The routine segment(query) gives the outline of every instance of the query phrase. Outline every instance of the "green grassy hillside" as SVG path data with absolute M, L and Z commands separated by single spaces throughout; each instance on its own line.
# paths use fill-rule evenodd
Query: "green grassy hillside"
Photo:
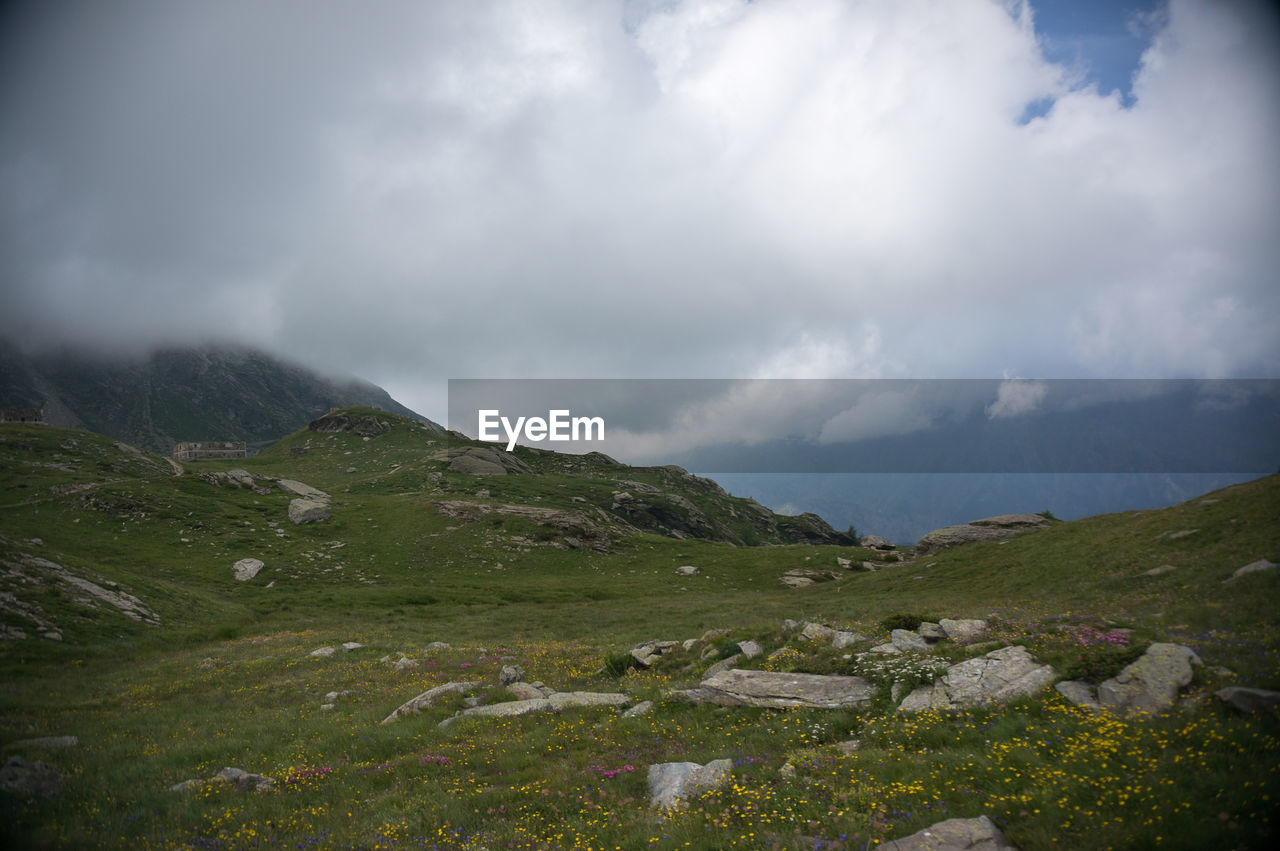
M 373 409 L 347 409 L 245 461 L 175 464 L 100 436 L 42 426 L 0 426 L 0 696 L 2 754 L 47 762 L 63 777 L 60 795 L 0 794 L 13 844 L 61 847 L 864 848 L 951 816 L 990 815 L 1019 847 L 1271 847 L 1280 732 L 1275 718 L 1236 715 L 1209 696 L 1224 684 L 1280 689 L 1280 574 L 1271 570 L 1228 581 L 1235 569 L 1262 558 L 1280 562 L 1280 479 L 1270 476 L 1164 510 L 1101 516 L 900 563 L 854 546 L 813 517 L 783 518 L 675 468 L 627 468 L 607 460 L 518 449 L 502 476 L 459 472 L 459 456 L 483 459 L 491 449 Z M 1110 676 L 1152 640 L 1188 644 L 1203 658 L 1182 710 L 1154 720 L 1094 716 L 1049 693 L 1002 707 L 904 717 L 883 694 L 873 707 L 852 712 L 700 708 L 668 696 L 749 637 L 776 655 L 748 666 L 865 675 L 854 654 L 885 639 L 890 622 L 946 618 L 985 617 L 996 641 L 1022 643 L 1065 675 Z M 496 688 L 499 668 L 512 662 L 556 690 L 619 691 L 657 703 L 651 715 L 629 719 L 606 707 L 436 726 L 462 706 L 460 697 L 388 726 L 377 723 L 410 696 L 449 680 L 480 680 L 474 692 L 490 702 L 512 699 Z M 732 758 L 735 783 L 662 820 L 648 807 L 644 775 L 650 762 Z M 295 526 L 280 479 L 298 480 L 330 494 L 331 518 Z M 223 784 L 171 793 L 173 783 L 210 776 L 226 765 L 276 778 L 272 792 L 250 793 Z M 867 636 L 844 653 L 782 631 L 782 619 L 813 620 Z M 648 671 L 629 668 L 626 650 L 647 638 L 696 639 Z M 798 589 L 778 581 L 793 568 L 837 577 Z M 50 751 L 25 739 L 77 735 L 78 746 Z M 236 581 L 232 565 L 248 557 L 264 562 L 252 580 Z M 310 651 L 351 641 L 364 647 L 317 658 Z M 218 475 L 239 467 L 253 476 L 252 489 Z M 845 571 L 838 559 L 876 564 L 877 571 Z M 889 679 L 927 681 L 929 674 L 897 672 Z

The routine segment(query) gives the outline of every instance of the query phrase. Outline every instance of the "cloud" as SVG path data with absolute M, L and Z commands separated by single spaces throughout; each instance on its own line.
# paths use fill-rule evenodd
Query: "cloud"
M 1014 379 L 1003 381 L 998 387 L 996 400 L 985 408 L 986 415 L 990 420 L 1020 417 L 1037 411 L 1048 393 L 1048 385 L 1041 381 L 1030 381 Z
M 108 343 L 230 337 L 377 380 L 438 419 L 443 379 L 464 376 L 915 376 L 1221 376 L 1279 374 L 1277 264 L 1280 47 L 1275 16 L 1265 3 L 1173 0 L 1153 30 L 1128 105 L 1043 57 L 1033 2 L 882 0 L 624 2 L 479 0 L 464 4 L 387 3 L 373 10 L 337 3 L 138 3 L 9 5 L 0 34 L 0 164 L 0 253 L 6 260 L 0 331 L 26 339 L 69 338 Z M 1019 123 L 1033 101 L 1053 104 L 1043 116 Z

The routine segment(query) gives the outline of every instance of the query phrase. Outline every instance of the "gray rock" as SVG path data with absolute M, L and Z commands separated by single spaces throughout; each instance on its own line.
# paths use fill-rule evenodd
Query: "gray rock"
M 1234 686 L 1221 689 L 1215 693 L 1218 699 L 1241 712 L 1250 713 L 1269 712 L 1273 714 L 1280 714 L 1280 691 L 1276 691 Z
M 326 646 L 315 649 L 308 654 L 309 657 L 318 658 L 323 658 L 333 656 L 336 651 L 333 647 Z
M 233 767 L 225 767 L 210 779 L 209 783 L 220 783 L 232 785 L 243 791 L 251 791 L 262 792 L 269 791 L 274 785 L 274 779 L 268 776 L 247 772 L 241 769 Z
M 298 481 L 287 479 L 279 479 L 276 483 L 280 489 L 293 496 L 308 500 L 327 503 L 331 498 L 329 494 Z
M 524 671 L 522 667 L 518 665 L 504 665 L 500 672 L 498 681 L 500 686 L 508 686 L 523 681 L 524 677 Z
M 876 694 L 876 687 L 860 677 L 807 674 L 734 669 L 719 673 L 706 679 L 696 688 L 684 692 L 683 696 L 695 702 L 727 706 L 751 706 L 771 708 L 843 708 L 860 706 L 870 702 Z
M 1176 569 L 1174 565 L 1168 564 L 1163 564 L 1143 572 L 1141 575 L 1148 576 L 1156 576 L 1173 571 Z
M 454 716 L 441 722 L 438 726 L 444 729 L 463 717 L 512 717 L 531 713 L 554 712 L 573 707 L 598 706 L 621 706 L 630 700 L 628 695 L 615 693 L 567 692 L 557 692 L 548 697 L 485 705 L 466 709 Z
M 684 565 L 676 568 L 675 573 L 680 576 L 697 576 L 700 572 L 698 567 L 691 565 Z
M 988 630 L 988 625 L 985 620 L 977 619 L 951 619 L 945 618 L 940 620 L 939 625 L 950 640 L 959 644 L 967 644 L 981 638 Z
M 56 769 L 40 761 L 29 762 L 20 756 L 12 756 L 0 770 L 0 791 L 23 797 L 56 797 L 62 793 L 62 778 Z
M 957 818 L 943 821 L 903 838 L 887 842 L 877 847 L 883 851 L 1017 851 L 1016 847 L 1009 843 L 1003 834 L 986 815 L 968 819 Z
M 622 717 L 627 718 L 637 717 L 649 714 L 653 708 L 653 702 L 646 700 L 639 703 L 622 713 Z
M 344 642 L 339 648 L 344 652 L 350 652 L 358 649 L 362 649 L 365 645 L 358 642 L 351 641 L 349 642 Z
M 831 640 L 832 649 L 845 649 L 853 645 L 866 640 L 866 637 L 859 634 L 846 631 L 836 631 Z
M 1013 529 L 987 526 L 976 526 L 968 524 L 941 528 L 928 533 L 917 542 L 917 554 L 921 555 L 971 542 L 1011 537 L 1017 533 Z
M 519 681 L 510 684 L 506 686 L 507 691 L 520 700 L 528 700 L 548 697 L 552 692 L 544 687 L 539 687 L 538 685 Z
M 421 714 L 422 709 L 433 706 L 440 698 L 448 696 L 461 694 L 480 685 L 479 681 L 465 681 L 461 682 L 449 682 L 425 691 L 405 702 L 384 719 L 381 724 L 385 725 L 404 717 Z
M 902 652 L 916 652 L 925 653 L 930 652 L 931 646 L 921 635 L 915 632 L 903 629 L 893 629 L 890 635 L 890 643 Z
M 700 640 L 705 641 L 711 641 L 728 635 L 729 630 L 725 629 L 707 629 L 701 636 Z
M 1098 687 L 1098 702 L 1103 708 L 1122 713 L 1157 713 L 1172 707 L 1176 701 L 1179 689 L 1189 684 L 1193 676 L 1192 664 L 1201 664 L 1198 656 L 1188 647 L 1170 643 L 1157 643 L 1151 645 L 1141 658 L 1124 668 L 1117 677 L 1105 681 Z
M 455 457 L 448 465 L 449 471 L 472 475 L 484 475 L 505 476 L 507 472 L 506 468 L 500 463 L 474 455 L 467 454 Z
M 884 643 L 870 648 L 867 652 L 884 655 L 899 655 L 903 652 L 899 647 L 892 643 Z
M 763 654 L 763 648 L 759 643 L 753 640 L 738 642 L 738 647 L 742 654 L 748 659 L 753 659 Z
M 1042 515 L 1034 514 L 1005 514 L 969 522 L 969 526 L 1007 528 L 1015 527 L 1041 527 L 1049 525 L 1050 521 Z
M 859 547 L 881 550 L 891 550 L 895 549 L 895 545 L 882 537 L 875 535 L 866 535 L 859 539 Z
M 452 647 L 447 643 L 439 641 L 434 641 L 426 645 L 425 650 L 444 650 L 449 649 Z
M 679 642 L 653 639 L 631 649 L 630 654 L 635 661 L 642 667 L 647 668 L 654 664 L 657 660 L 677 646 Z
M 705 766 L 690 762 L 654 764 L 649 767 L 647 777 L 652 806 L 661 809 L 674 809 L 685 805 L 689 800 L 709 791 L 719 788 L 729 781 L 732 775 L 732 762 L 726 758 L 709 762 Z
M 851 570 L 853 566 L 852 560 L 847 558 L 836 557 L 837 565 L 838 568 L 846 570 Z
M 1089 684 L 1083 681 L 1074 680 L 1060 682 L 1055 685 L 1055 690 L 1074 705 L 1092 708 L 1099 708 L 1094 688 Z
M 899 711 L 945 710 L 971 707 L 994 702 L 1002 702 L 1033 694 L 1049 686 L 1056 674 L 1051 666 L 1037 664 L 1027 650 L 1020 646 L 1008 646 L 950 667 L 941 679 L 931 685 L 918 688 L 910 693 L 898 707 Z
M 919 635 L 929 641 L 936 641 L 948 638 L 947 634 L 939 624 L 925 621 L 921 623 L 916 631 Z
M 617 707 L 628 703 L 631 699 L 628 695 L 621 693 L 576 692 L 555 692 L 548 697 L 553 709 L 557 711 L 567 708 L 580 707 L 607 706 Z
M 396 670 L 404 670 L 418 667 L 420 664 L 419 660 L 409 657 L 401 657 L 391 666 Z
M 331 518 L 331 511 L 327 502 L 304 499 L 299 498 L 291 500 L 288 507 L 288 519 L 296 525 L 300 525 L 325 521 Z
M 1276 568 L 1276 564 L 1264 558 L 1251 563 L 1235 570 L 1228 581 L 1252 573 L 1272 570 Z
M 834 638 L 836 630 L 816 622 L 810 622 L 805 626 L 800 635 L 801 638 L 809 641 L 820 642 L 829 642 Z
M 780 629 L 785 635 L 793 632 L 801 627 L 801 623 L 792 619 L 783 619 L 780 624 Z
M 243 582 L 253 579 L 261 570 L 265 566 L 261 560 L 254 558 L 245 558 L 237 561 L 233 564 L 234 578 L 238 581 Z
M 734 668 L 742 658 L 742 654 L 735 654 L 709 666 L 704 673 L 704 677 L 711 677 L 720 673 Z

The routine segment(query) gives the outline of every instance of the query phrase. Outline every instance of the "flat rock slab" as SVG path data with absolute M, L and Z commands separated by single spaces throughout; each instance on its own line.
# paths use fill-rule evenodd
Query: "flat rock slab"
M 1011 537 L 1019 532 L 1012 528 L 989 526 L 977 526 L 967 524 L 942 528 L 928 533 L 917 542 L 917 554 L 924 554 L 971 542 Z
M 1169 643 L 1157 643 L 1151 645 L 1141 658 L 1126 667 L 1115 678 L 1104 681 L 1098 688 L 1098 702 L 1103 708 L 1120 713 L 1157 713 L 1171 708 L 1176 701 L 1179 689 L 1189 684 L 1193 676 L 1192 664 L 1200 664 L 1200 658 L 1188 647 Z
M 421 713 L 422 709 L 432 706 L 441 698 L 451 695 L 462 694 L 480 685 L 480 681 L 462 681 L 460 682 L 449 682 L 425 691 L 405 702 L 380 722 L 385 725 L 409 715 L 416 715 Z
M 293 496 L 327 503 L 331 498 L 329 494 L 298 481 L 287 479 L 279 479 L 276 483 L 280 489 Z
M 696 702 L 727 706 L 753 706 L 771 708 L 817 708 L 830 709 L 854 707 L 869 703 L 877 693 L 877 687 L 861 677 L 777 672 L 733 669 L 721 672 L 705 680 L 696 688 L 683 693 L 685 697 Z
M 438 726 L 444 729 L 464 717 L 509 717 L 541 712 L 557 712 L 565 708 L 591 706 L 620 706 L 630 701 L 629 695 L 618 693 L 567 692 L 555 692 L 548 697 L 513 701 L 479 706 L 466 709 L 454 716 L 441 722 Z
M 299 498 L 290 501 L 288 508 L 288 519 L 296 525 L 327 521 L 331 516 L 331 511 L 327 501 L 314 500 Z
M 899 711 L 945 710 L 971 707 L 994 702 L 1003 702 L 1035 693 L 1049 686 L 1056 676 L 1054 669 L 1047 665 L 1038 664 L 1023 646 L 1008 646 L 950 667 L 942 678 L 933 684 L 915 689 L 898 706 Z
M 977 619 L 954 619 L 944 618 L 939 621 L 940 626 L 950 640 L 960 644 L 966 644 L 981 638 L 988 630 L 988 624 L 985 620 Z
M 933 825 L 907 837 L 886 842 L 878 847 L 884 851 L 970 851 L 1017 851 L 1016 847 L 1009 843 L 1000 830 L 986 815 L 970 819 L 950 819 Z

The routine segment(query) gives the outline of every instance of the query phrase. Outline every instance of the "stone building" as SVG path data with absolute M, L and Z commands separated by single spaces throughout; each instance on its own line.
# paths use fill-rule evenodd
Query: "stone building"
M 242 441 L 200 441 L 175 443 L 173 457 L 179 461 L 221 460 L 230 459 L 242 459 L 247 457 L 246 443 Z
M 43 408 L 28 408 L 4 407 L 0 410 L 0 423 L 45 423 Z

